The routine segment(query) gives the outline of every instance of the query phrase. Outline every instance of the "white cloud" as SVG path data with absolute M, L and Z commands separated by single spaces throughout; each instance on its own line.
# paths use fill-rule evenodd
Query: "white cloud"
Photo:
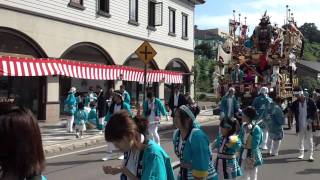
M 248 2 L 244 4 L 246 6 L 257 9 L 275 8 L 279 8 L 281 7 L 285 8 L 286 5 L 289 5 L 289 7 L 295 7 L 308 6 L 315 7 L 320 5 L 320 1 L 318 0 L 253 0 L 255 1 Z
M 320 6 L 320 0 L 256 0 L 253 2 L 247 3 L 240 5 L 232 4 L 229 6 L 244 10 L 247 10 L 247 12 L 241 12 L 242 18 L 247 16 L 247 23 L 251 32 L 252 32 L 255 26 L 258 25 L 260 19 L 266 9 L 268 10 L 268 15 L 271 16 L 271 22 L 272 24 L 276 23 L 283 26 L 286 13 L 285 7 L 287 3 L 293 10 L 294 16 L 299 26 L 303 25 L 305 22 L 314 23 L 320 28 L 320 13 L 318 9 Z M 213 16 L 206 15 L 202 16 L 196 16 L 195 23 L 201 28 L 214 28 L 216 27 L 221 28 L 227 31 L 228 29 L 228 20 L 232 18 L 232 13 L 227 15 Z

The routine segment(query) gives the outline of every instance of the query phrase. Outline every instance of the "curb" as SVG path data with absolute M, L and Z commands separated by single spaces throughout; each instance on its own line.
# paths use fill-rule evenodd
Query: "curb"
M 45 155 L 47 156 L 51 154 L 60 153 L 66 151 L 71 151 L 92 146 L 97 144 L 105 142 L 105 140 L 104 135 L 91 135 L 93 136 L 86 137 L 82 139 L 76 140 L 71 140 L 61 143 L 50 145 L 45 146 L 43 147 Z M 160 123 L 159 130 L 159 131 L 163 131 L 167 130 L 174 129 L 174 125 L 172 124 L 165 124 L 161 125 Z M 218 117 L 216 116 L 211 117 L 213 118 L 207 118 L 204 120 L 199 120 L 200 123 L 205 123 L 210 121 L 214 121 L 218 120 Z

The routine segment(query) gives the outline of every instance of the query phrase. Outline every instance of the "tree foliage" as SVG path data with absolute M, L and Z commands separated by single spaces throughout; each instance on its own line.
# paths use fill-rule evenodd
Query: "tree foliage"
M 315 24 L 316 23 L 304 23 L 299 29 L 304 36 L 305 40 L 304 57 L 302 57 L 306 60 L 313 61 L 320 60 L 320 51 L 319 53 L 320 47 L 320 32 Z
M 315 42 L 320 43 L 320 32 L 315 24 L 316 23 L 304 23 L 299 29 L 304 36 L 310 43 L 314 43 Z
M 310 92 L 311 92 L 316 89 L 320 87 L 320 82 L 316 79 L 312 77 L 308 76 L 304 76 L 300 78 L 299 79 L 299 84 L 303 89 L 307 88 L 309 91 Z
M 214 71 L 214 67 L 216 64 L 213 60 L 201 59 L 196 59 L 195 62 L 195 70 L 196 88 L 197 90 L 203 92 L 212 92 L 213 87 L 212 83 L 213 85 L 212 75 Z
M 213 48 L 209 43 L 203 43 L 195 47 L 195 55 L 198 56 L 206 57 L 208 59 L 214 59 L 214 55 L 215 55 Z

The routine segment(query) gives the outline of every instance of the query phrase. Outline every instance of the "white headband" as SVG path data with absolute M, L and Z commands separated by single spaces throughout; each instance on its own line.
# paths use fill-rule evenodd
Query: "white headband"
M 296 95 L 304 95 L 304 91 L 294 91 L 293 94 Z
M 191 118 L 193 122 L 195 121 L 195 117 L 193 113 L 191 111 L 186 105 L 183 105 L 178 108 L 182 110 L 186 113 L 187 113 L 187 115 Z

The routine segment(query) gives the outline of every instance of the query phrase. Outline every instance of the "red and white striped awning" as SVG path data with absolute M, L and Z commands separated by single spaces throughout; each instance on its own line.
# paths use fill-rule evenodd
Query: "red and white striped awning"
M 126 66 L 94 64 L 84 63 L 77 61 L 72 61 L 60 59 L 48 58 L 42 58 L 38 59 L 32 58 L 20 58 L 14 57 L 0 56 L 0 76 L 50 76 L 57 75 L 75 78 L 98 80 L 115 80 L 120 79 L 125 81 L 129 81 L 144 82 L 144 71 L 141 69 Z M 177 83 L 182 83 L 183 73 L 161 70 L 147 70 L 147 82 L 154 82 Z

